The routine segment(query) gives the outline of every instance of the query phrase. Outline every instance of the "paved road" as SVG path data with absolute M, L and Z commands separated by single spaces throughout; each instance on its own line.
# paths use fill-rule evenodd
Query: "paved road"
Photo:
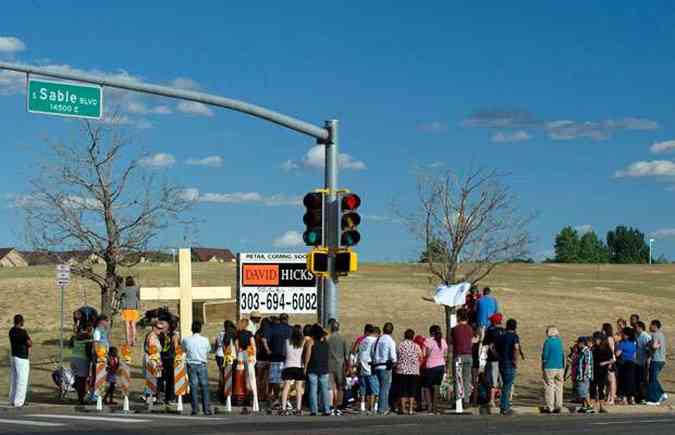
M 28 411 L 20 414 L 0 413 L 0 434 L 53 433 L 90 433 L 104 435 L 141 433 L 147 435 L 200 434 L 247 434 L 251 433 L 270 434 L 359 434 L 378 435 L 451 434 L 455 435 L 472 434 L 514 435 L 519 434 L 606 434 L 617 435 L 628 434 L 671 435 L 675 433 L 675 414 L 647 416 L 575 416 L 524 416 L 508 417 L 448 416 L 331 417 L 313 418 L 309 417 L 229 416 L 199 417 L 152 414 L 134 414 L 130 415 L 110 414 L 54 414 Z

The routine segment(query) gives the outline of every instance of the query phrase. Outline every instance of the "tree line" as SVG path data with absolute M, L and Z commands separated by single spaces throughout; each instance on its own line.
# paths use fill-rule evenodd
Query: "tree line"
M 649 246 L 644 234 L 638 228 L 619 226 L 607 233 L 606 240 L 601 240 L 593 230 L 582 233 L 570 226 L 566 226 L 555 236 L 555 257 L 547 261 L 559 263 L 586 263 L 597 264 L 602 263 L 625 264 L 644 264 L 649 262 Z M 667 259 L 662 256 L 657 259 L 652 258 L 652 263 L 668 263 Z

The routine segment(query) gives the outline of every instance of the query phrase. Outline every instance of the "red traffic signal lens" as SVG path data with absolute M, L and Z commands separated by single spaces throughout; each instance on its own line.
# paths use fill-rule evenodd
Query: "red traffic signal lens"
M 304 196 L 303 202 L 304 206 L 309 209 L 313 209 L 322 208 L 322 193 L 312 192 Z
M 354 210 L 358 208 L 361 204 L 361 200 L 358 195 L 351 193 L 353 194 L 348 194 L 343 197 L 341 205 L 342 210 Z

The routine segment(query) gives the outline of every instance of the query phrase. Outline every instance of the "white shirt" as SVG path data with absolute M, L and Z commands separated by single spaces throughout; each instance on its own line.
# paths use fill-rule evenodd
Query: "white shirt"
M 249 321 L 248 325 L 246 329 L 247 331 L 251 332 L 254 336 L 259 328 L 258 324 L 253 322 L 254 321 Z
M 359 345 L 358 352 L 358 359 L 360 371 L 360 374 L 367 376 L 371 375 L 371 353 L 372 347 L 376 341 L 376 337 L 372 336 L 365 336 Z
M 378 346 L 374 350 L 374 364 L 380 364 L 374 368 L 377 370 L 386 369 L 386 362 L 388 361 L 397 362 L 397 354 L 396 343 L 390 335 L 384 334 L 377 339 L 376 340 L 374 346 Z
M 187 364 L 196 364 L 194 365 L 205 364 L 208 362 L 207 355 L 211 350 L 211 346 L 207 338 L 202 336 L 199 334 L 194 334 L 190 337 L 183 338 L 182 347 L 186 354 L 186 360 Z
M 296 348 L 291 344 L 289 340 L 286 340 L 286 357 L 285 361 L 284 368 L 302 368 L 302 364 L 303 344 L 298 348 Z

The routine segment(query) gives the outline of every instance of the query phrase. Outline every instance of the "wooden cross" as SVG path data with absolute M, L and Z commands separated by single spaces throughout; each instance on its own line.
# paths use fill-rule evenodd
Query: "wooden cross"
M 140 290 L 140 299 L 143 301 L 162 301 L 179 300 L 180 329 L 182 338 L 190 335 L 193 318 L 193 300 L 224 300 L 232 299 L 232 290 L 230 286 L 218 287 L 192 287 L 191 250 L 183 248 L 179 250 L 179 265 L 178 269 L 179 287 L 142 287 Z

